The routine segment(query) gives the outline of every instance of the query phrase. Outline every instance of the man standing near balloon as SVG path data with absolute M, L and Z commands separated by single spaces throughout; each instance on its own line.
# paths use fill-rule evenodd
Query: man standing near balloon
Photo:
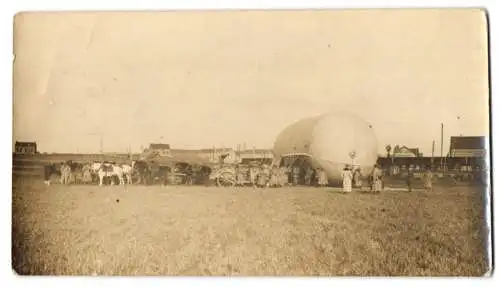
M 342 172 L 342 175 L 341 175 L 343 183 L 343 192 L 346 193 L 350 193 L 352 190 L 353 175 L 351 170 L 349 166 L 347 164 Z
M 374 193 L 381 193 L 382 189 L 382 184 L 383 186 L 382 179 L 382 171 L 379 167 L 378 164 L 375 164 L 372 173 L 373 187 L 372 189 Z

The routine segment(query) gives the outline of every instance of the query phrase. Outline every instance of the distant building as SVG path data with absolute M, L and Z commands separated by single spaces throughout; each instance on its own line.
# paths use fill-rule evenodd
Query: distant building
M 192 161 L 194 162 L 213 163 L 215 164 L 220 162 L 221 157 L 224 157 L 224 163 L 238 163 L 238 158 L 236 152 L 230 148 L 219 148 L 215 149 L 213 148 L 211 149 L 171 149 L 172 159 L 184 161 L 188 162 Z
M 449 157 L 484 157 L 486 154 L 486 141 L 484 136 L 455 136 L 450 138 L 450 146 Z
M 393 157 L 397 158 L 404 157 L 406 158 L 411 157 L 409 158 L 416 157 L 420 157 L 421 155 L 418 148 L 409 148 L 405 146 L 395 146 L 393 152 Z
M 174 161 L 175 162 L 184 162 L 194 164 L 205 164 L 207 163 L 207 159 L 200 156 L 200 154 L 199 150 L 191 149 L 171 149 L 171 155 L 170 160 Z
M 231 148 L 213 148 L 209 149 L 202 149 L 197 151 L 198 155 L 208 161 L 214 163 L 218 163 L 222 156 L 223 158 L 224 156 L 224 163 L 235 163 L 239 162 L 239 158 L 235 150 Z
M 16 141 L 15 146 L 15 154 L 24 155 L 36 155 L 37 153 L 37 146 L 36 142 L 20 142 Z
M 240 162 L 245 163 L 251 162 L 252 161 L 256 161 L 268 163 L 272 163 L 274 159 L 274 154 L 272 150 L 270 149 L 248 149 L 239 152 Z
M 151 143 L 148 148 L 144 150 L 144 153 L 149 154 L 153 153 L 157 154 L 162 157 L 171 157 L 171 149 L 169 144 L 157 143 Z

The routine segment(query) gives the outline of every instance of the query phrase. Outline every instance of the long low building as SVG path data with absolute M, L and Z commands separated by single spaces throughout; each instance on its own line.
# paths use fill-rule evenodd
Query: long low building
M 486 140 L 484 136 L 454 136 L 450 138 L 450 151 L 449 153 L 450 157 L 484 157 L 486 154 L 486 144 L 487 146 Z

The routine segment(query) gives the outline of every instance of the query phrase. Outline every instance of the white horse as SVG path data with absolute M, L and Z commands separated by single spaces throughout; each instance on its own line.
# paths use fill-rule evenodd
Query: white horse
M 97 169 L 97 173 L 99 177 L 99 186 L 102 186 L 104 177 L 110 177 L 117 176 L 121 185 L 125 184 L 123 177 L 123 169 L 119 166 L 108 163 L 94 163 L 92 167 L 93 171 Z M 111 185 L 114 185 L 114 181 L 112 179 L 111 181 Z
M 133 167 L 130 165 L 126 164 L 122 164 L 121 166 L 123 174 L 123 177 L 125 177 L 127 185 L 128 184 L 132 184 L 132 175 Z

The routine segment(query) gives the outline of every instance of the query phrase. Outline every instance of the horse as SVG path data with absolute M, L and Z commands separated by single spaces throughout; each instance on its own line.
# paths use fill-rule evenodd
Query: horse
M 71 174 L 70 178 L 70 182 L 79 184 L 80 183 L 82 182 L 83 176 L 83 164 L 76 162 L 68 161 L 68 163 L 67 163 L 70 168 Z
M 53 163 L 51 164 L 44 165 L 44 184 L 46 185 L 50 185 L 51 181 L 51 176 L 54 175 L 61 176 L 61 173 L 59 169 L 56 165 L 56 164 Z
M 118 177 L 120 186 L 125 184 L 123 177 L 123 172 L 122 168 L 116 165 L 109 163 L 105 162 L 103 163 L 94 163 L 92 167 L 95 170 L 97 167 L 97 174 L 99 178 L 99 186 L 102 186 L 104 178 L 107 177 L 111 178 L 111 185 L 114 185 L 113 177 Z
M 132 165 L 124 164 L 121 165 L 121 166 L 123 174 L 124 178 L 125 177 L 127 185 L 128 184 L 132 184 L 132 174 L 133 170 Z
M 131 165 L 132 170 L 131 174 L 137 174 L 138 179 L 137 183 L 148 184 L 151 182 L 151 171 L 147 162 L 142 160 L 132 161 L 132 167 Z

